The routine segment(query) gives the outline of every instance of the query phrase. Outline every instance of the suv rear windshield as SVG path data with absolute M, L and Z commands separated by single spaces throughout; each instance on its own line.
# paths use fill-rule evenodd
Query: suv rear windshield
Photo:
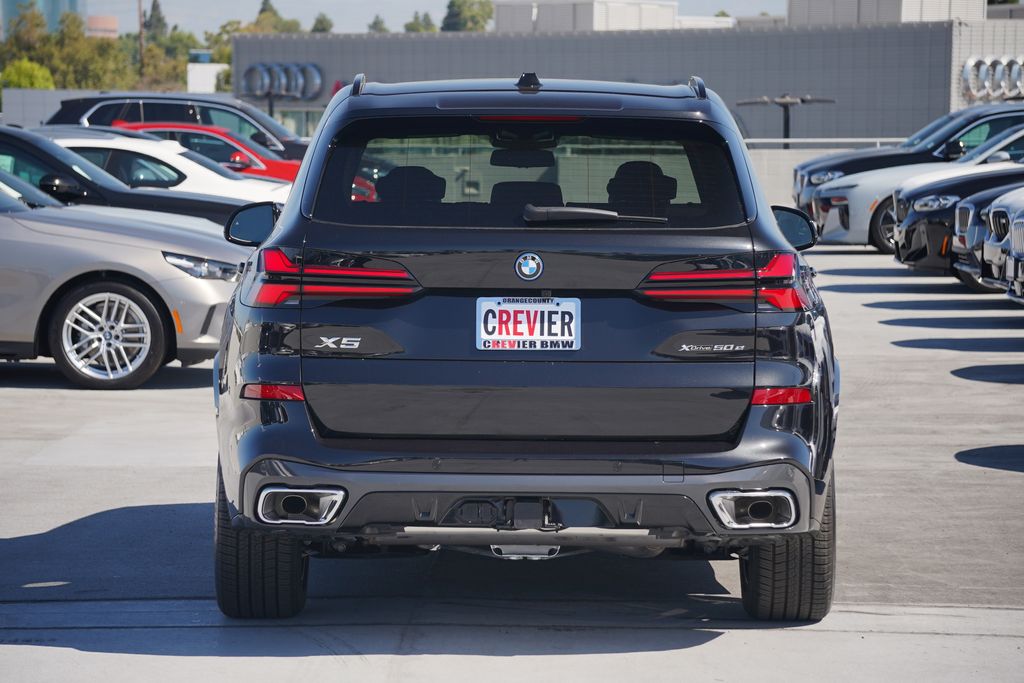
M 314 207 L 314 219 L 357 225 L 389 226 L 522 227 L 524 207 L 575 207 L 614 211 L 623 217 L 615 226 L 651 227 L 651 222 L 629 221 L 629 216 L 665 219 L 663 228 L 701 228 L 743 224 L 744 212 L 733 165 L 724 140 L 706 125 L 675 121 L 551 117 L 523 118 L 482 116 L 474 118 L 398 118 L 354 121 L 339 134 L 325 168 Z

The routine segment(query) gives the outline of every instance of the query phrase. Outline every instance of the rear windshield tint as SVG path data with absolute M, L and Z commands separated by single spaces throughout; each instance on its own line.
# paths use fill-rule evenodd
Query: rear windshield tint
M 735 173 L 725 142 L 706 125 L 676 121 L 596 119 L 541 121 L 450 117 L 361 120 L 348 125 L 337 137 L 318 190 L 313 216 L 318 220 L 350 224 L 387 226 L 524 227 L 523 207 L 581 207 L 615 211 L 621 216 L 666 218 L 665 228 L 706 228 L 744 223 L 744 214 Z M 622 219 L 615 227 L 656 227 L 660 224 Z

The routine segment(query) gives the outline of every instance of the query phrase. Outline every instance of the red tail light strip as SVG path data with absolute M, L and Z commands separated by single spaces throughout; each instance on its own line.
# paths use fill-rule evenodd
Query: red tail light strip
M 782 311 L 799 311 L 807 308 L 807 302 L 799 289 L 792 285 L 780 287 L 748 288 L 700 288 L 668 289 L 646 288 L 638 290 L 641 294 L 652 299 L 675 301 L 692 300 L 753 300 L 756 296 L 762 301 Z M 653 272 L 648 277 L 646 282 L 676 282 L 699 281 L 703 283 L 719 282 L 738 279 L 753 280 L 772 279 L 793 281 L 796 273 L 796 255 L 788 253 L 778 253 L 763 267 L 755 270 L 743 269 L 704 270 L 679 272 L 673 271 Z
M 305 399 L 303 390 L 300 385 L 284 384 L 245 384 L 242 390 L 242 398 L 250 399 L 263 400 L 300 401 Z
M 273 275 L 295 275 L 299 274 L 373 278 L 390 278 L 411 280 L 412 276 L 407 271 L 398 269 L 354 268 L 327 265 L 307 266 L 301 267 L 290 259 L 282 250 L 274 248 L 267 248 L 262 253 L 264 272 Z
M 812 402 L 811 392 L 808 388 L 800 387 L 789 387 L 785 388 L 756 388 L 753 393 L 751 405 L 782 405 L 805 404 Z
M 355 296 L 378 297 L 405 296 L 413 293 L 416 288 L 408 287 L 384 287 L 362 286 L 328 285 L 304 285 L 301 292 L 307 296 Z
M 653 289 L 641 290 L 642 294 L 651 298 L 658 299 L 685 300 L 753 300 L 755 292 L 751 287 L 744 289 Z

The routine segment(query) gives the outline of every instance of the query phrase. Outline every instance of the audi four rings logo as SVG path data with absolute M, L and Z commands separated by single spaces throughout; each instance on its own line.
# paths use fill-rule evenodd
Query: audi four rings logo
M 515 265 L 515 269 L 518 276 L 523 280 L 530 281 L 537 279 L 543 273 L 543 262 L 537 254 L 533 253 L 523 253 L 517 259 Z
M 317 65 L 310 63 L 257 63 L 247 67 L 242 76 L 243 95 L 254 97 L 265 97 L 272 94 L 277 97 L 311 100 L 318 98 L 323 91 L 323 81 L 320 69 Z
M 986 100 L 1007 99 L 1024 95 L 1024 73 L 1022 67 L 1024 56 L 1019 55 L 1015 57 L 1006 56 L 1000 57 L 972 57 L 965 62 L 961 75 L 963 93 L 969 100 Z

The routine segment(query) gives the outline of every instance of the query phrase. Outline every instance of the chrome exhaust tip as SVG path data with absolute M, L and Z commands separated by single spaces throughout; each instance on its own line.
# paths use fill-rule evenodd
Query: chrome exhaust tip
M 267 524 L 284 525 L 324 526 L 332 522 L 343 503 L 346 495 L 344 489 L 308 489 L 283 486 L 268 486 L 261 490 L 257 503 L 256 512 L 260 521 Z
M 792 526 L 797 520 L 797 511 L 795 499 L 789 491 L 777 489 L 762 491 L 748 491 L 730 490 L 714 491 L 708 495 L 709 503 L 721 523 L 728 529 L 782 529 Z

